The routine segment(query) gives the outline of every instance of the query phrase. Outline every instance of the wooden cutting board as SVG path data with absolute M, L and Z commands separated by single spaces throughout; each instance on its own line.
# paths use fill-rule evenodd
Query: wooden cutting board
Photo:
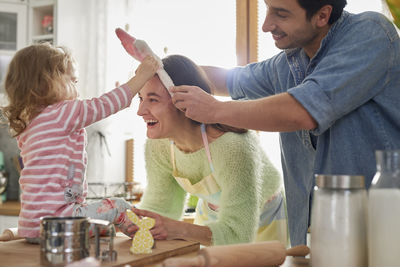
M 199 242 L 194 242 L 182 240 L 159 240 L 155 241 L 155 246 L 151 254 L 134 255 L 129 252 L 132 240 L 127 237 L 117 236 L 114 240 L 114 248 L 118 254 L 117 261 L 113 262 L 103 263 L 102 266 L 106 267 L 122 267 L 128 264 L 135 266 L 144 266 L 162 260 L 166 258 L 185 254 L 198 251 L 200 247 Z M 0 242 L 0 266 L 36 267 L 40 265 L 40 246 L 27 243 L 24 239 L 6 242 Z M 90 256 L 94 256 L 93 250 L 91 252 Z M 91 245 L 92 250 L 95 245 Z

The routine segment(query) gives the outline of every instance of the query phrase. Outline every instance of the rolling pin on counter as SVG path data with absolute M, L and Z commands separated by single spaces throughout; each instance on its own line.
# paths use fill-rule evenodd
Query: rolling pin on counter
M 19 236 L 18 235 L 18 228 L 8 228 L 3 231 L 3 232 L 0 236 L 0 241 L 8 241 L 20 239 L 22 238 Z
M 304 245 L 291 248 L 287 250 L 279 241 L 266 241 L 257 243 L 232 245 L 206 247 L 201 249 L 196 257 L 188 258 L 173 258 L 165 260 L 163 264 L 164 267 L 172 267 L 176 266 L 185 267 L 244 267 L 248 266 L 257 267 L 273 267 L 282 265 L 285 262 L 286 256 L 304 256 L 308 255 L 310 251 L 308 247 Z

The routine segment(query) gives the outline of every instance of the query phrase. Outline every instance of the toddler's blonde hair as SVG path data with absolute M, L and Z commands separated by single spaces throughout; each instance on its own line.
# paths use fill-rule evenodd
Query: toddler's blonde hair
M 63 47 L 55 47 L 47 43 L 42 43 L 29 46 L 18 51 L 10 62 L 7 74 L 5 80 L 5 88 L 9 102 L 7 106 L 2 108 L 3 114 L 7 119 L 9 124 L 10 130 L 16 137 L 25 130 L 30 121 L 38 115 L 45 107 L 63 100 L 73 99 L 77 97 L 75 86 L 71 82 L 71 78 L 75 72 L 74 68 L 75 62 L 67 48 Z

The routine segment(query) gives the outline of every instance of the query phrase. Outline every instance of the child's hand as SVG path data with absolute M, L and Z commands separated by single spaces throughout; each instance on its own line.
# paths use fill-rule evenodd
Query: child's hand
M 122 221 L 118 224 L 116 224 L 116 228 L 117 226 L 121 232 L 128 236 L 132 238 L 139 228 L 134 224 L 130 221 L 125 211 L 121 214 L 123 216 Z
M 159 61 L 158 63 L 157 59 L 151 56 L 146 56 L 146 57 L 139 66 L 136 71 L 136 76 L 137 76 L 146 80 L 146 81 L 155 75 L 156 71 L 161 67 Z
M 136 75 L 130 80 L 128 81 L 128 85 L 131 89 L 134 94 L 136 94 L 144 85 L 148 80 L 154 76 L 157 70 L 161 67 L 159 63 L 154 57 L 148 56 L 142 61 L 142 62 L 139 66 L 136 71 Z
M 181 233 L 182 229 L 178 223 L 174 220 L 167 217 L 162 216 L 154 212 L 149 211 L 135 208 L 131 209 L 137 216 L 142 217 L 149 217 L 154 219 L 155 221 L 155 225 L 150 231 L 154 239 L 159 240 L 172 239 L 176 238 L 180 238 L 179 233 Z

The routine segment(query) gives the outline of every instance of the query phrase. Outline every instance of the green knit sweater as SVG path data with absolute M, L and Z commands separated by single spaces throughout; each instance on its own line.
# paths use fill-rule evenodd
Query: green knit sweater
M 224 134 L 209 144 L 215 172 L 213 174 L 221 190 L 221 195 L 217 221 L 206 225 L 211 229 L 213 245 L 217 245 L 250 242 L 254 239 L 258 226 L 260 212 L 263 205 L 282 185 L 282 179 L 277 171 L 270 162 L 261 147 L 256 133 L 250 131 L 244 134 L 238 134 L 229 132 Z M 170 141 L 166 139 L 147 139 L 145 153 L 147 176 L 148 183 L 139 207 L 148 210 L 153 211 L 173 219 L 181 219 L 185 202 L 186 193 L 180 186 L 172 175 L 172 166 L 170 148 Z M 204 148 L 192 153 L 184 153 L 174 146 L 174 151 L 178 176 L 188 178 L 193 185 L 211 173 L 210 168 Z

